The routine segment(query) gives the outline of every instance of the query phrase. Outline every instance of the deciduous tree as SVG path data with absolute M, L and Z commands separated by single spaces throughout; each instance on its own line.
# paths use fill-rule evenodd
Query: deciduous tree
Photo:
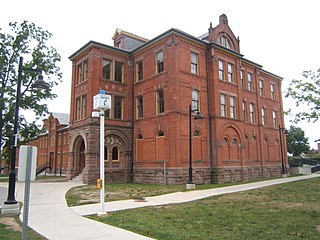
M 293 154 L 293 156 L 299 156 L 303 153 L 305 153 L 309 151 L 310 147 L 308 142 L 308 138 L 306 137 L 304 132 L 301 128 L 293 126 L 290 126 L 290 130 L 288 131 L 287 138 L 287 148 L 289 153 Z
M 48 40 L 52 37 L 51 33 L 37 26 L 24 20 L 21 24 L 14 22 L 9 24 L 9 29 L 7 34 L 0 27 L 0 119 L 0 161 L 1 159 L 1 150 L 3 146 L 4 140 L 12 139 L 13 129 L 14 108 L 16 95 L 16 89 L 18 74 L 18 65 L 20 57 L 24 57 L 24 68 L 29 68 L 41 70 L 46 80 L 52 78 L 48 81 L 50 88 L 44 91 L 34 90 L 30 91 L 32 84 L 39 74 L 36 72 L 23 71 L 20 105 L 20 109 L 32 110 L 37 118 L 39 118 L 48 112 L 47 105 L 44 100 L 50 99 L 54 99 L 57 95 L 52 93 L 52 87 L 58 84 L 62 77 L 62 74 L 58 65 L 61 59 L 56 49 L 48 44 Z M 35 131 L 38 131 L 35 122 L 27 123 L 24 117 L 20 114 L 19 123 L 20 132 L 24 139 L 34 135 Z
M 319 119 L 320 115 L 320 68 L 314 72 L 313 70 L 305 71 L 302 74 L 303 78 L 298 80 L 292 80 L 288 88 L 288 91 L 284 97 L 291 98 L 295 101 L 296 108 L 297 107 L 299 112 L 295 113 L 292 109 L 289 109 L 288 113 L 294 113 L 294 118 L 293 122 L 308 121 L 308 122 L 312 121 L 315 122 Z

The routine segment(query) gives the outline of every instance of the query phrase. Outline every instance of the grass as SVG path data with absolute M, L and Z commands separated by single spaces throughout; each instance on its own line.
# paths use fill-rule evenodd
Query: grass
M 300 181 L 284 184 L 233 194 L 222 195 L 184 204 L 175 204 L 171 205 L 138 209 L 116 212 L 105 218 L 91 217 L 93 219 L 151 237 L 157 239 L 179 240 L 196 239 L 273 239 L 320 239 L 320 178 L 315 179 Z
M 139 199 L 147 197 L 161 195 L 176 192 L 181 192 L 186 191 L 185 185 L 165 185 L 145 184 L 113 183 L 105 185 L 105 201 L 115 201 L 129 199 Z M 69 207 L 101 202 L 100 201 L 100 192 L 98 188 L 97 190 L 96 184 L 88 184 L 88 185 L 76 187 L 69 190 L 66 195 L 66 200 Z M 261 179 L 248 182 L 229 183 L 219 184 L 211 184 L 197 185 L 196 190 L 210 189 L 224 187 L 233 185 L 242 184 L 253 182 L 262 181 L 266 179 Z
M 21 223 L 18 217 L 6 217 L 2 215 L 0 215 L 0 240 L 20 240 L 22 235 L 22 230 Z M 43 237 L 32 230 L 33 229 L 28 228 L 27 233 L 27 237 L 28 239 L 37 240 L 44 240 L 47 239 Z
M 126 199 L 140 199 L 144 197 L 160 195 L 180 191 L 184 191 L 185 187 L 184 185 L 163 185 L 141 184 L 114 184 L 107 184 L 105 188 L 106 198 L 105 196 L 105 201 L 114 201 Z M 90 185 L 81 186 L 73 188 L 68 191 L 66 195 L 66 199 L 68 206 L 75 206 L 87 204 L 92 203 L 98 203 L 100 200 L 100 190 L 96 188 L 96 184 L 88 184 Z

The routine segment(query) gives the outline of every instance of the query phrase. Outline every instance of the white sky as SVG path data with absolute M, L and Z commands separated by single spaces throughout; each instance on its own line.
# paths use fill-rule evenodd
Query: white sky
M 264 69 L 284 78 L 282 87 L 284 92 L 291 80 L 301 78 L 301 71 L 320 68 L 320 33 L 319 29 L 320 19 L 320 0 L 293 0 L 289 1 L 271 0 L 256 1 L 244 0 L 230 0 L 226 1 L 208 0 L 197 1 L 187 0 L 182 1 L 164 0 L 159 1 L 143 0 L 122 0 L 117 1 L 97 0 L 86 1 L 82 0 L 57 0 L 53 1 L 35 0 L 10 0 L 12 1 L 1 1 L 0 28 L 6 29 L 9 22 L 26 20 L 32 22 L 54 34 L 50 44 L 58 50 L 62 57 L 61 68 L 63 72 L 63 82 L 53 90 L 58 94 L 58 98 L 53 101 L 49 102 L 49 111 L 69 113 L 70 99 L 71 63 L 68 57 L 89 41 L 92 40 L 113 46 L 111 38 L 117 28 L 151 39 L 171 28 L 177 28 L 194 36 L 199 36 L 208 30 L 211 21 L 214 27 L 219 23 L 219 16 L 224 13 L 228 16 L 229 24 L 235 35 L 240 37 L 240 49 L 245 58 L 262 65 Z M 311 146 L 315 148 L 314 139 L 320 139 L 319 124 L 302 123 L 298 125 L 304 130 Z M 290 104 L 288 100 L 284 98 L 284 109 L 288 108 Z M 286 127 L 291 126 L 286 118 Z

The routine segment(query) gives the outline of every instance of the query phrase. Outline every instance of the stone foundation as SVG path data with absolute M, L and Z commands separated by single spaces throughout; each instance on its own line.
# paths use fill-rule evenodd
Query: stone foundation
M 281 167 L 275 166 L 273 167 L 264 167 L 263 169 L 260 167 L 254 167 L 240 168 L 236 167 L 220 168 L 213 168 L 213 179 L 214 183 L 244 182 L 259 179 L 266 179 L 281 176 Z M 189 170 L 180 168 L 167 168 L 165 177 L 163 169 L 150 169 L 152 168 L 144 169 L 135 169 L 134 180 L 135 183 L 160 184 L 187 184 L 189 177 Z M 196 184 L 209 184 L 211 181 L 211 174 L 209 168 L 193 168 L 193 182 Z

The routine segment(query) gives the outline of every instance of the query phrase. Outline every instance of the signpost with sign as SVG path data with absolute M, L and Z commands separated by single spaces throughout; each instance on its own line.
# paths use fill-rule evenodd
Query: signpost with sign
M 105 170 L 104 163 L 104 131 L 105 133 L 104 126 L 104 112 L 109 109 L 111 108 L 111 95 L 106 95 L 104 90 L 100 90 L 99 94 L 95 95 L 93 98 L 93 109 L 96 110 L 100 110 L 100 163 L 100 179 L 97 180 L 97 184 L 99 181 L 100 194 L 101 212 L 98 212 L 98 215 L 104 215 L 106 214 L 104 205 L 105 187 L 104 189 L 105 184 L 104 175 L 105 175 L 104 168 Z

